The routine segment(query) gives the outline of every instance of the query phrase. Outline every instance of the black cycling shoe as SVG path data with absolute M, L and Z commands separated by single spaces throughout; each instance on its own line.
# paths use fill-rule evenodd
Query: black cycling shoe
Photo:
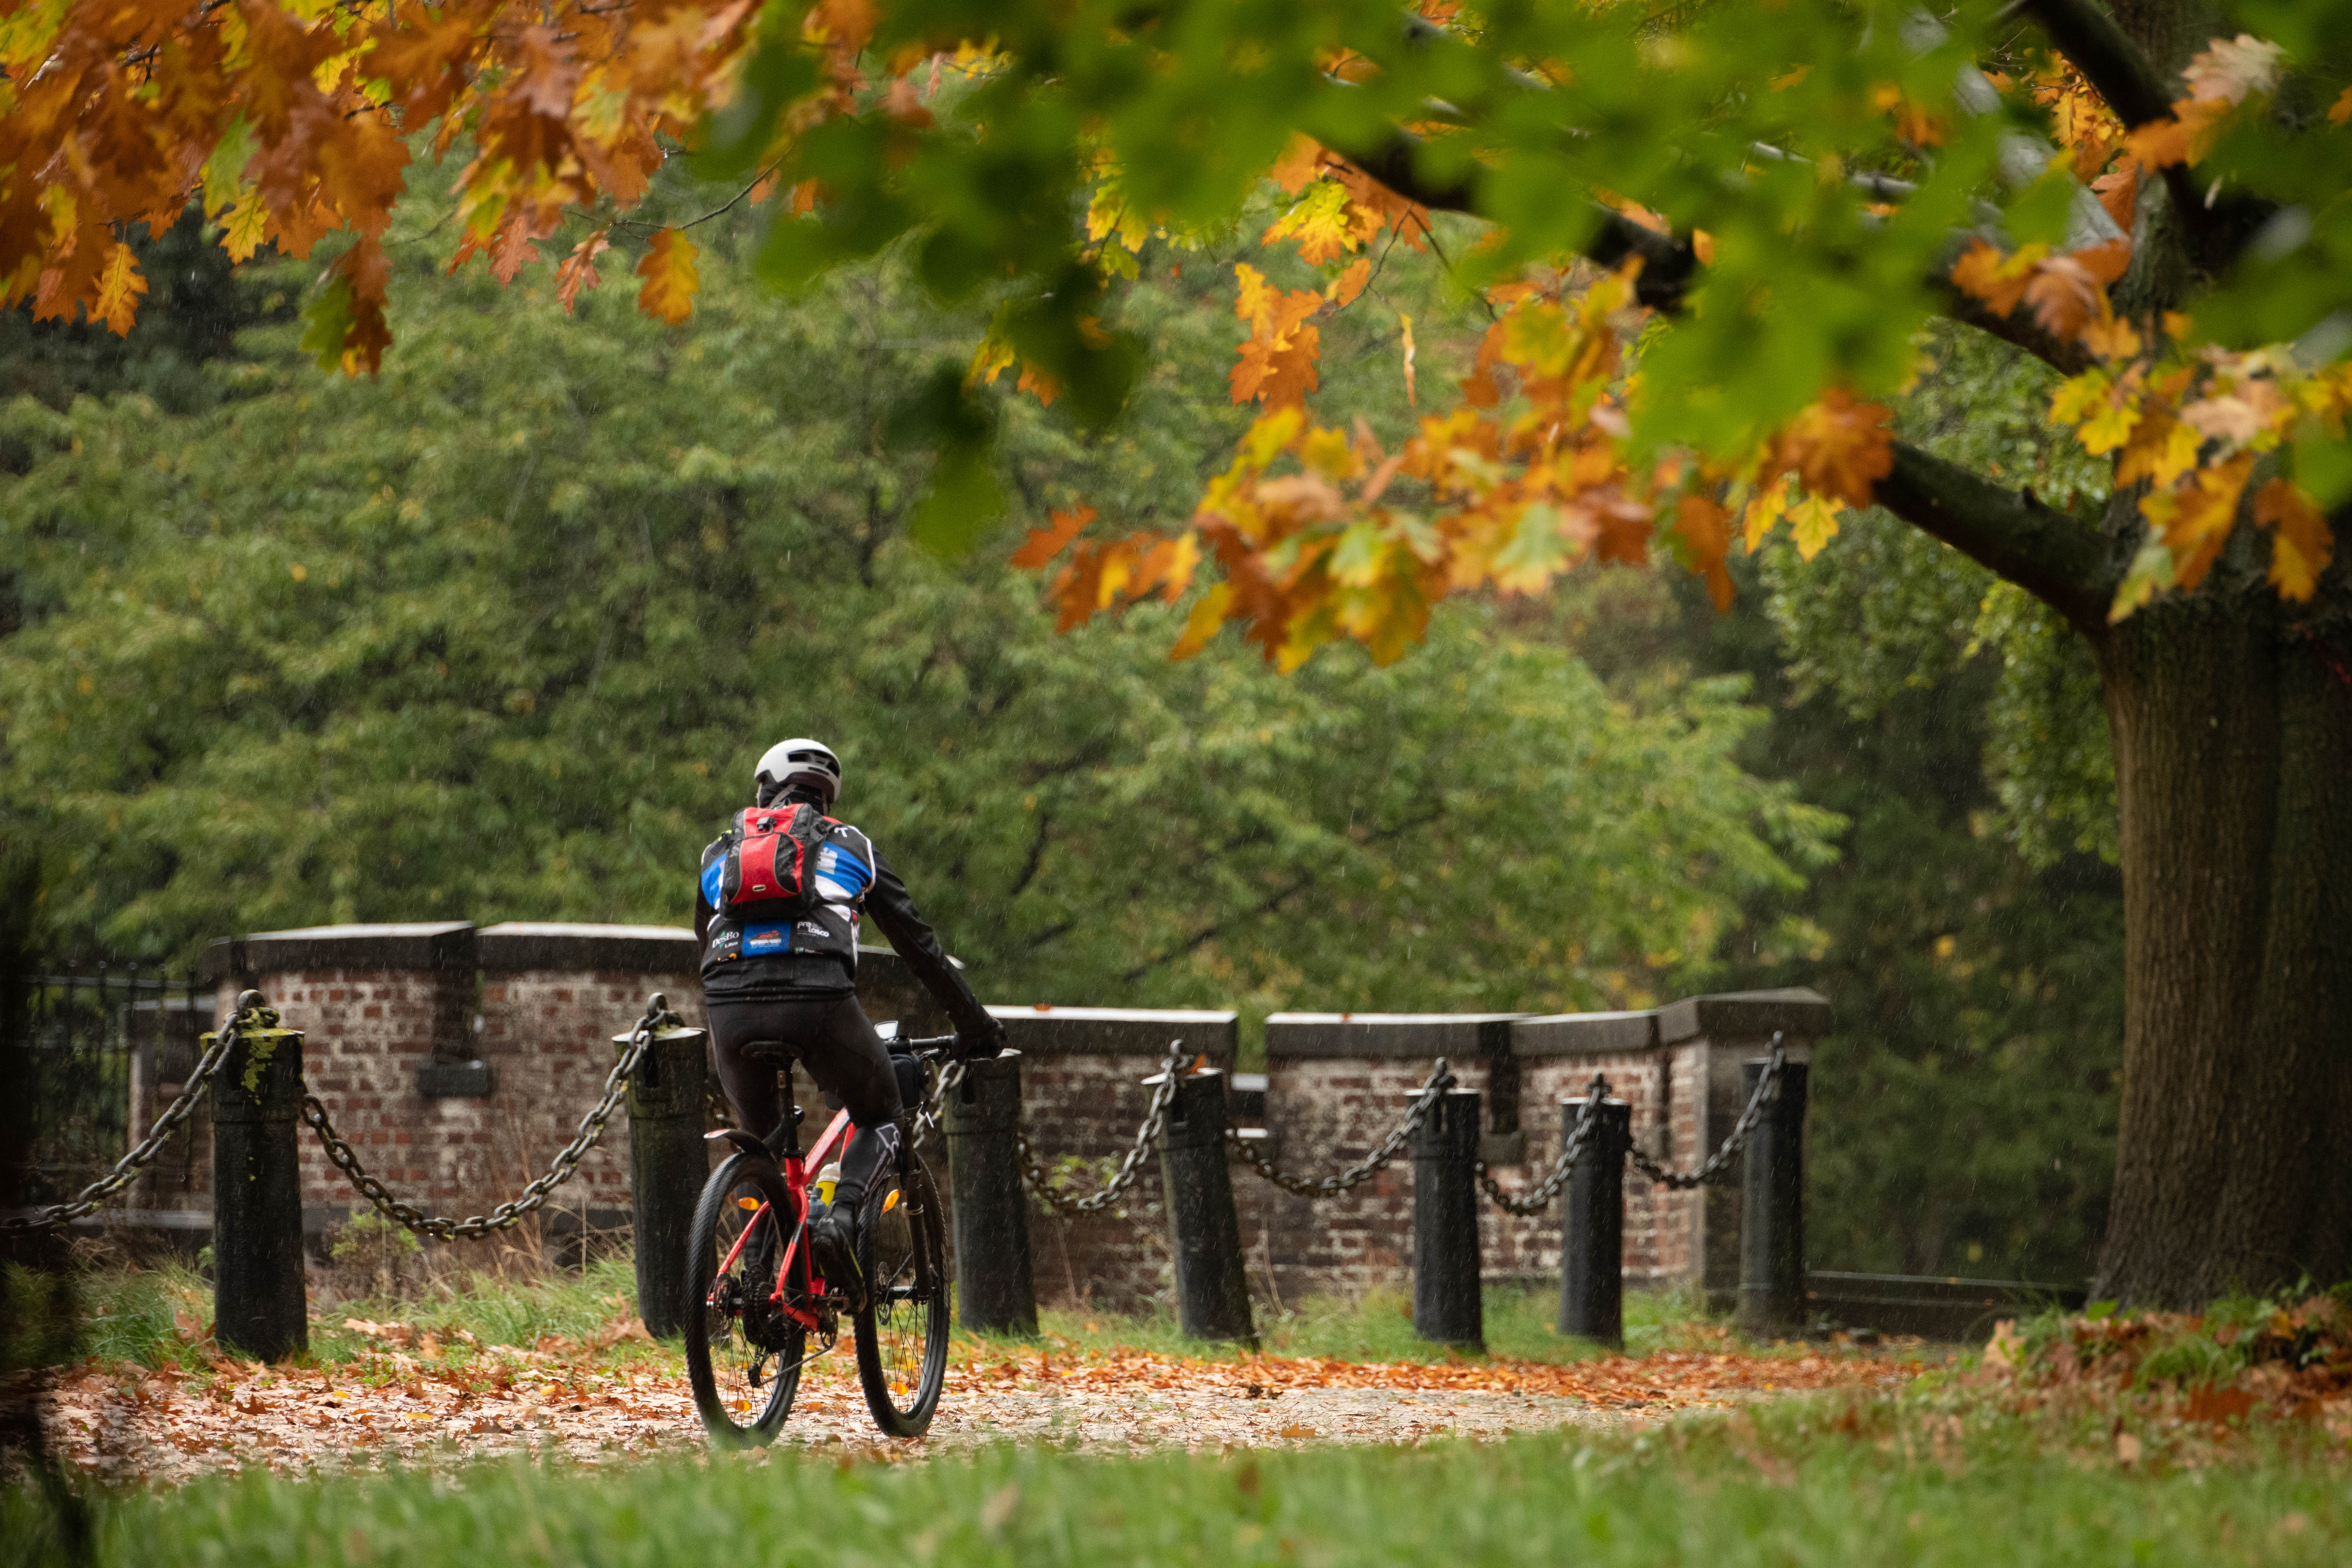
M 866 1276 L 856 1242 L 855 1221 L 848 1206 L 836 1204 L 809 1226 L 811 1258 L 826 1282 L 829 1292 L 840 1296 L 854 1311 L 864 1305 Z

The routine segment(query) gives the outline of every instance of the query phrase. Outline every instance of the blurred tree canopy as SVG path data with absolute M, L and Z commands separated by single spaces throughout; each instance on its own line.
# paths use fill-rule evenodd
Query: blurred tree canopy
M 685 921 L 695 853 L 744 794 L 752 759 L 782 732 L 827 735 L 848 764 L 845 814 L 873 832 L 991 996 L 1023 1001 L 1556 1008 L 1648 998 L 1672 976 L 1702 975 L 1742 901 L 1826 860 L 1836 818 L 1740 770 L 1732 752 L 1763 717 L 1732 675 L 1638 709 L 1614 700 L 1578 661 L 1467 605 L 1441 618 L 1426 657 L 1382 670 L 1352 654 L 1286 680 L 1236 647 L 1171 663 L 1172 606 L 1058 637 L 1035 610 L 1035 582 L 991 557 L 944 564 L 903 537 L 922 461 L 890 438 L 894 388 L 939 353 L 970 353 L 985 318 L 940 312 L 889 262 L 843 273 L 810 302 L 783 304 L 713 258 L 694 328 L 677 335 L 593 295 L 571 321 L 525 293 L 435 279 L 443 258 L 418 247 L 399 284 L 413 329 L 379 382 L 321 382 L 299 355 L 286 269 L 255 275 L 235 310 L 259 320 L 176 416 L 145 395 L 7 406 L 0 440 L 15 457 L 1 530 L 17 629 L 0 642 L 9 852 L 37 864 L 42 936 L 181 959 L 211 936 L 294 923 L 440 918 Z M 1005 469 L 1027 521 L 1073 481 L 1138 511 L 1184 505 L 1203 455 L 1234 431 L 1215 366 L 1233 336 L 1200 268 L 1155 280 L 1140 300 L 1176 364 L 1141 388 L 1139 416 L 1116 436 L 1086 438 L 1024 415 L 1005 430 Z M 1365 371 L 1367 404 L 1401 401 L 1392 373 Z M 1435 267 L 1391 281 L 1435 295 Z

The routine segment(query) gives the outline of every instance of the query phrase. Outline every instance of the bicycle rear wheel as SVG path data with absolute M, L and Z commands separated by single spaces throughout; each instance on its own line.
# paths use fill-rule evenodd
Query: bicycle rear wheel
M 716 1447 L 731 1448 L 769 1444 L 790 1412 L 806 1354 L 806 1330 L 767 1300 L 774 1288 L 776 1261 L 797 1222 L 788 1186 L 773 1163 L 751 1153 L 737 1153 L 722 1163 L 707 1183 L 694 1217 L 683 1284 L 682 1321 L 690 1385 L 709 1437 Z
M 870 1287 L 867 1306 L 854 1316 L 855 1340 L 861 1382 L 874 1419 L 884 1434 L 904 1437 L 921 1436 L 931 1423 L 943 1387 L 950 1329 L 950 1310 L 943 1217 L 934 1182 L 919 1155 L 910 1151 L 897 1180 L 877 1180 L 867 1198 L 864 1218 Z

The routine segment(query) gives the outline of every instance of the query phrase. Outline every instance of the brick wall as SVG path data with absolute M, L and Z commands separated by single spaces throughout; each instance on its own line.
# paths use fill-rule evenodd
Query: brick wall
M 656 928 L 446 924 L 281 931 L 217 945 L 214 966 L 224 1012 L 242 986 L 257 985 L 305 1037 L 308 1081 L 368 1166 L 402 1195 L 444 1215 L 480 1214 L 541 1173 L 600 1092 L 614 1046 L 657 989 L 696 1026 L 703 1022 L 690 933 Z M 1561 1145 L 1563 1100 L 1580 1099 L 1596 1073 L 1630 1106 L 1635 1143 L 1673 1166 L 1695 1166 L 1727 1133 L 1741 1104 L 1740 1068 L 1785 1029 L 1798 1054 L 1828 1026 L 1827 1004 L 1803 992 L 1693 998 L 1648 1012 L 1553 1016 L 1278 1015 L 1268 1022 L 1264 1112 L 1236 1119 L 1265 1126 L 1281 1167 L 1309 1178 L 1332 1173 L 1367 1154 L 1400 1120 L 1439 1055 L 1482 1100 L 1484 1157 L 1507 1190 L 1526 1191 L 1547 1174 Z M 1085 1162 L 1071 1184 L 1091 1192 L 1129 1148 L 1170 1039 L 1229 1071 L 1239 1044 L 1234 1014 L 996 1006 L 1021 1057 L 1024 1127 L 1041 1160 Z M 1411 1159 L 1404 1157 L 1349 1193 L 1318 1202 L 1284 1193 L 1236 1161 L 1233 1176 L 1253 1292 L 1284 1301 L 1409 1285 L 1413 1210 Z M 1028 1227 L 1040 1297 L 1123 1307 L 1166 1301 L 1171 1281 L 1159 1161 L 1150 1155 L 1117 1213 L 1056 1217 L 1033 1203 Z M 1624 1265 L 1629 1284 L 1696 1287 L 1727 1302 L 1738 1281 L 1738 1187 L 1672 1193 L 1627 1172 Z M 554 1229 L 625 1225 L 629 1205 L 627 1117 L 620 1114 L 558 1198 Z M 1524 1219 L 1481 1204 L 1482 1265 L 1488 1279 L 1557 1279 L 1560 1258 L 1559 1207 Z M 859 984 L 870 1016 L 930 1036 L 946 1026 L 890 954 L 864 960 Z M 209 1132 L 202 1128 L 142 1185 L 143 1207 L 209 1208 Z M 306 1226 L 316 1232 L 362 1205 L 307 1132 L 301 1140 Z M 946 1141 L 934 1138 L 925 1152 L 952 1206 Z M 165 1089 L 150 1085 L 149 1119 Z

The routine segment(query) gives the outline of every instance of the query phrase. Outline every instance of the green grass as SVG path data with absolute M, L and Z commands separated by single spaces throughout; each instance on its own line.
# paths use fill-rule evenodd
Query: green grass
M 1286 1310 L 1257 1310 L 1260 1348 L 1268 1354 L 1366 1362 L 1436 1362 L 1464 1353 L 1418 1338 L 1412 1331 L 1411 1297 L 1402 1291 L 1379 1290 L 1356 1298 L 1313 1297 Z M 1496 1285 L 1483 1293 L 1487 1354 L 1510 1359 L 1564 1363 L 1604 1353 L 1603 1347 L 1558 1332 L 1558 1294 L 1551 1289 Z M 1040 1328 L 1048 1343 L 1086 1351 L 1139 1349 L 1177 1356 L 1232 1356 L 1241 1352 L 1232 1347 L 1204 1346 L 1183 1337 L 1172 1314 L 1137 1316 L 1093 1310 L 1048 1308 L 1040 1312 Z M 1624 1303 L 1627 1350 L 1637 1355 L 1668 1348 L 1728 1348 L 1726 1328 L 1680 1293 L 1629 1293 Z
M 1640 1436 L 1555 1434 L 1499 1444 L 1110 1459 L 1009 1447 L 916 1466 L 862 1463 L 792 1453 L 588 1468 L 497 1463 L 436 1475 L 416 1472 L 295 1482 L 257 1477 L 97 1497 L 98 1563 L 520 1565 L 824 1564 L 1136 1564 L 1575 1563 L 1741 1568 L 1750 1564 L 1895 1563 L 1962 1567 L 2338 1563 L 2352 1535 L 2352 1483 L 2312 1436 L 2268 1426 L 2241 1439 L 2233 1459 L 2195 1469 L 2166 1465 L 2157 1447 L 2139 1468 L 2119 1467 L 2106 1432 L 2008 1416 L 1948 1387 L 1915 1400 L 1798 1400 L 1748 1415 L 1686 1422 Z M 47 1562 L 37 1500 L 22 1489 L 0 1495 L 0 1532 L 27 1568 Z
M 382 1342 L 341 1326 L 346 1319 L 404 1324 L 437 1339 L 452 1355 L 467 1355 L 468 1338 L 481 1345 L 531 1346 L 546 1337 L 564 1337 L 584 1344 L 635 1310 L 635 1274 L 626 1256 L 593 1262 L 583 1272 L 563 1273 L 534 1282 L 514 1282 L 479 1272 L 423 1298 L 358 1300 L 345 1302 L 313 1318 L 309 1355 L 294 1359 L 297 1365 L 331 1365 L 347 1362 Z M 81 1358 L 203 1373 L 211 1364 L 212 1286 L 191 1269 L 174 1267 L 157 1269 L 91 1269 L 73 1277 L 82 1319 L 77 1352 Z M 631 1361 L 672 1352 L 641 1341 L 623 1341 L 604 1353 Z

